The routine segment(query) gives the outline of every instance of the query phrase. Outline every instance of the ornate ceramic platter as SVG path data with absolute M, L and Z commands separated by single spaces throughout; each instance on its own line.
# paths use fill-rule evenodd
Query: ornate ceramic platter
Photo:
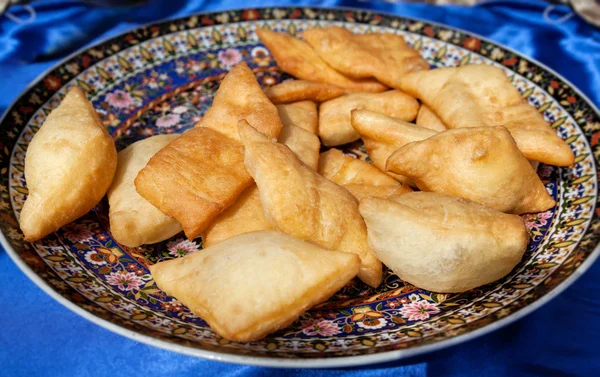
M 139 28 L 71 56 L 31 85 L 6 113 L 0 124 L 0 225 L 3 245 L 20 268 L 50 295 L 79 314 L 118 333 L 152 345 L 188 354 L 231 362 L 277 366 L 306 367 L 348 366 L 392 360 L 441 348 L 496 329 L 536 309 L 574 281 L 597 258 L 600 223 L 596 209 L 598 197 L 597 164 L 600 157 L 600 118 L 594 106 L 564 79 L 535 62 L 501 46 L 459 30 L 427 22 L 353 10 L 272 8 L 243 10 L 198 15 Z M 471 64 L 492 64 L 502 68 L 528 101 L 539 110 L 576 153 L 576 163 L 571 169 L 540 165 L 538 173 L 558 205 L 548 212 L 524 216 L 533 238 L 523 261 L 503 280 L 460 294 L 436 294 L 416 288 L 387 271 L 379 289 L 371 289 L 356 279 L 326 302 L 309 311 L 288 328 L 259 341 L 245 344 L 230 342 L 213 333 L 204 321 L 157 288 L 146 265 L 202 250 L 202 239 L 188 241 L 180 234 L 163 243 L 130 249 L 114 242 L 109 231 L 106 200 L 82 218 L 35 244 L 24 243 L 17 222 L 27 191 L 23 170 L 26 149 L 36 131 L 72 85 L 80 85 L 93 103 L 120 149 L 134 141 L 156 134 L 180 132 L 194 125 L 208 108 L 225 72 L 244 59 L 255 73 L 261 85 L 269 86 L 288 78 L 277 67 L 268 50 L 258 41 L 254 31 L 259 25 L 294 34 L 308 27 L 330 25 L 342 25 L 357 33 L 382 31 L 400 34 L 435 67 Z M 358 143 L 345 149 L 363 158 L 367 157 Z

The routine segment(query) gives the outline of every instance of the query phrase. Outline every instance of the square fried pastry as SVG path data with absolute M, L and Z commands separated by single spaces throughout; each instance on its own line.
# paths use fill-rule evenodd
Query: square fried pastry
M 386 198 L 393 195 L 399 195 L 412 191 L 409 186 L 400 183 L 374 166 L 368 163 L 344 154 L 344 153 L 337 149 L 333 148 L 320 154 L 318 172 L 324 177 L 335 183 L 344 187 L 350 192 L 359 200 L 365 197 L 370 196 Z
M 529 236 L 529 232 L 520 216 L 506 214 L 465 199 L 428 192 L 414 192 L 399 196 L 395 196 L 385 199 L 369 197 L 361 200 L 359 209 L 367 224 L 369 242 L 380 259 L 402 279 L 420 288 L 436 292 L 462 292 L 497 280 L 508 274 L 521 259 L 527 247 Z
M 28 146 L 25 161 L 25 176 L 29 193 L 21 211 L 19 222 L 26 241 L 35 242 L 89 212 L 104 196 L 112 182 L 117 164 L 117 152 L 113 141 L 92 105 L 87 99 L 85 93 L 78 87 L 72 87 L 57 108 L 51 112 Z
M 317 134 L 318 130 L 318 115 L 316 103 L 311 101 L 302 101 L 285 104 L 276 105 L 281 121 L 284 126 L 291 125 L 301 128 L 314 134 Z
M 387 164 L 387 170 L 412 178 L 421 190 L 466 198 L 502 212 L 517 214 L 540 212 L 552 208 L 555 204 L 529 162 L 521 152 L 506 128 L 499 126 L 462 128 L 445 131 L 421 141 L 417 141 L 406 144 L 389 157 Z
M 135 180 L 137 192 L 164 213 L 180 222 L 187 237 L 191 239 L 196 237 L 252 183 L 252 178 L 245 169 L 243 162 L 243 146 L 240 142 L 238 132 L 234 129 L 239 119 L 247 119 L 258 131 L 270 137 L 278 137 L 282 127 L 276 108 L 265 95 L 252 72 L 245 63 L 240 63 L 225 76 L 215 96 L 212 106 L 195 128 L 185 133 L 157 153 L 140 172 Z
M 361 260 L 361 266 L 358 275 L 361 280 L 374 287 L 379 286 L 382 275 L 382 265 L 373 254 L 367 243 L 365 224 L 358 211 L 358 202 L 351 193 L 342 187 L 326 179 L 300 161 L 288 147 L 264 136 L 255 130 L 242 120 L 239 124 L 239 132 L 245 148 L 245 165 L 257 184 L 267 219 L 280 231 L 316 244 L 324 248 L 357 254 Z
M 194 313 L 206 321 L 217 334 L 232 341 L 245 342 L 258 340 L 275 331 L 287 327 L 308 309 L 330 297 L 352 279 L 358 272 L 359 258 L 353 254 L 327 250 L 317 246 L 275 231 L 263 231 L 243 234 L 184 257 L 158 263 L 149 267 L 158 287 L 184 304 Z
M 239 196 L 235 203 L 221 213 L 202 235 L 204 247 L 207 247 L 239 234 L 261 230 L 270 230 L 276 228 L 267 219 L 264 214 L 264 210 L 257 187 L 254 183 Z M 307 166 L 314 170 L 318 167 L 320 143 L 319 138 L 315 135 L 301 128 L 288 123 L 283 128 L 279 138 L 279 142 L 287 145 L 294 154 Z
M 445 125 L 449 128 L 493 126 L 504 126 L 510 131 L 519 148 L 528 159 L 559 166 L 571 166 L 574 161 L 574 155 L 571 149 L 555 132 L 544 119 L 542 115 L 522 97 L 500 68 L 484 65 L 471 65 L 455 68 L 440 68 L 435 70 L 411 73 L 403 78 L 401 89 L 418 98 L 437 114 Z
M 398 119 L 386 116 L 372 111 L 371 110 L 353 110 L 351 114 L 351 122 L 353 127 L 359 134 L 363 141 L 373 165 L 383 171 L 386 171 L 386 163 L 389 157 L 397 150 L 404 145 L 410 142 L 423 140 L 436 134 L 436 131 L 411 124 Z M 414 186 L 414 182 L 407 177 L 389 172 L 386 172 L 391 176 L 402 183 Z
M 286 33 L 280 33 L 259 27 L 255 31 L 261 41 L 270 51 L 276 61 L 278 66 L 285 72 L 299 79 L 308 80 L 331 84 L 341 87 L 348 91 L 375 92 L 380 92 L 387 89 L 384 85 L 372 79 L 363 79 L 359 80 L 348 77 L 330 67 L 313 49 L 307 42 Z
M 447 128 L 440 119 L 427 105 L 423 104 L 419 109 L 415 122 L 417 126 L 428 128 L 437 131 L 441 132 L 446 130 Z
M 400 80 L 406 73 L 430 69 L 426 60 L 422 58 L 418 52 L 407 45 L 403 37 L 395 34 L 385 33 L 354 34 L 344 28 L 335 26 L 324 28 L 312 28 L 304 31 L 302 35 L 324 61 L 338 71 L 348 76 L 359 79 L 373 77 L 387 86 L 394 88 L 400 88 Z
M 419 107 L 418 101 L 412 97 L 398 90 L 391 90 L 381 93 L 352 93 L 320 104 L 319 111 L 319 135 L 324 145 L 329 146 L 335 146 L 345 144 L 359 139 L 361 135 L 352 127 L 351 120 L 351 110 L 359 108 L 365 109 L 380 113 L 406 121 L 410 121 L 414 120 L 417 114 Z
M 265 93 L 274 104 L 280 104 L 304 101 L 308 100 L 319 103 L 341 96 L 345 93 L 345 89 L 332 84 L 303 80 L 287 80 L 271 87 L 265 88 Z
M 150 158 L 172 141 L 178 138 L 180 134 L 171 134 L 169 135 L 157 135 L 136 142 L 118 153 L 118 164 L 114 179 L 107 193 L 109 204 L 110 230 L 114 239 L 121 244 L 132 247 L 159 242 L 167 239 L 182 231 L 181 225 L 174 219 L 166 215 L 136 192 L 134 181 L 139 171 L 145 167 Z

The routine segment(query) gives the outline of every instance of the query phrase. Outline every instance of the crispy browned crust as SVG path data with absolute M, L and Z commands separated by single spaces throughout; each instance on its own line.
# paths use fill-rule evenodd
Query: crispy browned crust
M 301 79 L 333 84 L 350 91 L 379 92 L 386 90 L 386 86 L 372 79 L 356 80 L 345 76 L 332 68 L 322 59 L 317 54 L 308 43 L 300 39 L 284 33 L 279 33 L 264 29 L 256 29 L 256 33 L 265 46 L 270 50 L 278 65 L 283 71 Z
M 209 128 L 193 128 L 158 152 L 140 172 L 136 178 L 135 183 L 138 193 L 166 214 L 178 220 L 182 225 L 186 236 L 190 239 L 197 237 L 221 211 L 231 205 L 244 189 L 252 183 L 252 179 L 244 167 L 244 150 L 240 143 Z
M 252 72 L 244 62 L 232 69 L 224 79 L 216 95 L 212 106 L 196 127 L 165 147 L 151 159 L 145 168 L 140 171 L 135 181 L 137 191 L 155 206 L 181 223 L 188 238 L 192 239 L 200 235 L 223 210 L 235 202 L 236 198 L 252 183 L 252 179 L 246 171 L 243 161 L 243 147 L 239 140 L 236 125 L 239 119 L 246 119 L 260 132 L 270 137 L 278 137 L 282 127 L 276 108 L 265 95 Z
M 275 104 L 289 103 L 308 100 L 316 102 L 323 102 L 340 96 L 346 93 L 344 89 L 336 85 L 318 82 L 303 80 L 289 80 L 265 89 L 265 92 L 271 101 Z

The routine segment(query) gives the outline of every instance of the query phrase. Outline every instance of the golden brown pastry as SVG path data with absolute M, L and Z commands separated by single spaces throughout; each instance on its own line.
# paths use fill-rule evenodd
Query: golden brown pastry
M 290 103 L 308 100 L 315 102 L 323 102 L 340 96 L 345 93 L 345 89 L 335 85 L 312 81 L 302 80 L 289 80 L 265 89 L 265 93 L 274 104 Z
M 156 264 L 149 267 L 158 287 L 184 304 L 194 313 L 206 321 L 217 334 L 232 341 L 247 342 L 261 339 L 270 333 L 288 326 L 307 310 L 330 297 L 352 279 L 357 273 L 360 262 L 356 255 L 328 250 L 278 232 L 264 231 L 243 234 L 187 256 Z
M 357 80 L 345 76 L 332 68 L 324 61 L 319 56 L 308 43 L 300 39 L 285 33 L 278 33 L 267 29 L 259 28 L 255 31 L 261 41 L 270 51 L 281 70 L 299 79 L 319 82 L 331 84 L 341 87 L 349 91 L 374 92 L 379 92 L 384 91 L 386 87 L 373 79 Z
M 209 226 L 202 235 L 203 243 L 203 247 L 209 247 L 230 238 L 238 235 L 255 231 L 270 230 L 276 229 L 265 217 L 263 207 L 257 186 L 252 183 L 237 199 L 234 204 L 225 209 Z
M 290 149 L 284 145 L 275 142 L 256 131 L 242 120 L 239 125 L 240 135 L 245 148 L 245 165 L 257 184 L 267 219 L 280 231 L 316 244 L 324 248 L 357 254 L 361 259 L 361 266 L 358 275 L 364 282 L 374 287 L 379 285 L 382 275 L 382 266 L 367 245 L 365 224 L 358 212 L 358 202 L 348 191 L 323 177 L 299 161 Z
M 319 161 L 320 140 L 316 135 L 296 126 L 289 124 L 283 128 L 279 138 L 279 142 L 287 146 L 296 156 L 299 160 L 312 169 L 316 171 L 318 169 Z
M 222 212 L 206 230 L 202 235 L 204 247 L 207 247 L 239 234 L 261 230 L 271 230 L 276 228 L 265 217 L 257 186 L 253 184 L 240 195 L 235 203 Z M 287 145 L 294 154 L 306 165 L 316 171 L 318 167 L 320 142 L 317 136 L 291 124 L 286 124 L 279 137 L 279 142 Z
M 368 163 L 344 154 L 339 150 L 333 148 L 323 153 L 322 152 L 319 161 L 319 173 L 324 177 L 348 190 L 359 200 L 366 196 L 387 197 L 394 195 L 398 195 L 413 191 L 407 186 L 402 184 L 372 165 Z
M 360 139 L 360 134 L 352 128 L 351 120 L 351 110 L 359 108 L 366 109 L 400 119 L 404 121 L 410 121 L 414 120 L 417 114 L 419 106 L 418 102 L 412 97 L 398 90 L 392 90 L 381 93 L 353 93 L 322 103 L 319 108 L 319 135 L 324 145 L 329 146 L 335 146 L 344 144 Z
M 284 127 L 287 125 L 292 125 L 301 128 L 314 134 L 317 134 L 318 130 L 318 115 L 316 102 L 308 101 L 297 102 L 277 105 L 279 116 Z
M 414 192 L 399 196 L 395 196 L 388 199 L 374 198 L 365 198 L 360 201 L 360 211 L 367 224 L 369 243 L 380 259 L 402 279 L 420 288 L 436 292 L 462 292 L 497 280 L 508 274 L 520 261 L 527 247 L 529 234 L 523 220 L 518 216 L 505 214 L 465 199 L 426 192 Z
M 389 87 L 400 88 L 400 80 L 406 73 L 429 69 L 429 64 L 421 57 L 419 53 L 406 44 L 403 37 L 395 34 L 387 33 L 372 33 L 356 35 L 341 27 L 334 26 L 325 28 L 312 28 L 301 33 L 307 42 L 312 46 L 318 55 L 332 67 L 342 73 L 354 78 L 365 78 L 374 77 Z
M 212 106 L 195 128 L 187 132 L 164 148 L 151 158 L 146 167 L 140 171 L 135 181 L 137 192 L 164 213 L 180 222 L 188 238 L 193 239 L 206 229 L 208 225 L 248 187 L 252 184 L 252 179 L 243 165 L 243 147 L 236 132 L 232 128 L 240 118 L 246 119 L 260 132 L 271 137 L 278 137 L 282 127 L 276 108 L 264 94 L 252 72 L 245 63 L 240 63 L 225 76 L 215 96 Z
M 74 86 L 69 91 L 58 107 L 51 112 L 28 146 L 25 161 L 25 176 L 29 193 L 21 212 L 19 222 L 27 242 L 35 242 L 89 212 L 104 196 L 113 179 L 117 163 L 117 152 L 112 139 L 104 127 L 99 117 L 81 89 Z
M 385 172 L 387 159 L 398 149 L 409 142 L 423 140 L 436 134 L 438 132 L 393 118 L 367 110 L 353 110 L 351 116 L 351 122 L 353 127 L 360 135 L 363 141 L 373 165 Z M 414 186 L 414 182 L 408 178 L 401 175 L 386 172 L 390 175 L 402 183 Z
M 434 111 L 448 128 L 492 126 L 504 126 L 509 130 L 523 153 L 528 159 L 559 166 L 571 166 L 574 161 L 574 155 L 569 146 L 555 133 L 535 107 L 529 105 L 507 78 L 500 68 L 487 65 L 468 65 L 463 67 L 434 69 L 436 70 L 411 73 L 403 78 L 401 88 L 408 93 L 418 98 Z
M 424 140 L 407 144 L 390 156 L 387 163 L 387 170 L 412 178 L 421 190 L 466 198 L 503 212 L 517 214 L 545 211 L 555 205 L 535 171 L 519 149 L 507 129 L 503 127 L 479 127 L 475 128 L 462 128 L 445 131 Z
M 119 152 L 117 169 L 112 184 L 107 193 L 109 204 L 110 230 L 113 237 L 119 243 L 129 247 L 135 247 L 145 244 L 151 244 L 165 240 L 182 231 L 181 225 L 174 219 L 167 216 L 138 194 L 135 188 L 134 181 L 139 171 L 145 167 L 150 158 L 180 135 L 176 134 L 169 135 L 159 135 L 147 138 L 136 142 Z
M 447 129 L 446 127 L 433 111 L 423 104 L 419 109 L 415 123 L 418 126 L 428 128 L 437 131 L 441 132 Z

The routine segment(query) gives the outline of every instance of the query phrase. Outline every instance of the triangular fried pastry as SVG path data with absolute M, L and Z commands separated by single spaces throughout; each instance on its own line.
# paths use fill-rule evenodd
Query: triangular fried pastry
M 574 161 L 574 154 L 568 145 L 555 133 L 535 107 L 529 105 L 505 75 L 501 69 L 488 65 L 468 65 L 464 67 L 435 69 L 431 71 L 411 73 L 403 78 L 401 87 L 405 91 L 418 98 L 434 111 L 448 128 L 492 126 L 503 126 L 508 129 L 523 153 L 528 159 L 559 166 L 571 166 Z
M 213 104 L 196 127 L 175 140 L 157 153 L 140 172 L 135 181 L 137 192 L 164 213 L 181 223 L 187 238 L 192 239 L 196 237 L 252 183 L 252 178 L 247 172 L 243 163 L 243 147 L 236 132 L 232 132 L 231 124 L 235 125 L 240 118 L 249 119 L 257 130 L 271 137 L 278 137 L 282 127 L 276 108 L 263 92 L 252 72 L 245 63 L 240 63 L 225 76 L 215 96 Z
M 403 37 L 395 34 L 387 33 L 372 33 L 356 35 L 344 28 L 335 26 L 324 28 L 312 28 L 304 31 L 302 35 L 322 59 L 339 72 L 354 78 L 365 78 L 374 77 L 379 81 L 390 87 L 399 88 L 401 77 L 410 72 L 430 69 L 426 60 L 422 58 L 418 52 L 407 45 Z
M 356 80 L 348 77 L 331 68 L 313 49 L 307 42 L 285 33 L 280 33 L 259 27 L 255 31 L 261 41 L 270 51 L 280 69 L 289 74 L 299 79 L 308 80 L 331 84 L 341 87 L 348 91 L 375 92 L 380 92 L 387 89 L 384 85 L 372 79 Z
M 352 93 L 320 104 L 319 111 L 319 135 L 324 145 L 329 146 L 335 146 L 345 144 L 360 139 L 360 134 L 352 128 L 351 120 L 351 110 L 359 108 L 369 110 L 406 121 L 410 121 L 414 120 L 417 114 L 419 106 L 418 102 L 412 97 L 398 90 L 393 90 L 380 93 Z
M 372 165 L 368 163 L 344 154 L 339 150 L 333 148 L 321 154 L 319 161 L 319 173 L 324 177 L 348 190 L 359 200 L 367 196 L 373 196 L 386 198 L 392 195 L 398 195 L 413 191 L 407 186 L 402 184 Z
M 301 128 L 314 134 L 317 134 L 318 130 L 318 115 L 316 102 L 308 101 L 297 102 L 277 105 L 278 114 L 284 127 L 287 125 L 292 125 Z
M 415 123 L 418 126 L 428 128 L 437 131 L 441 132 L 446 130 L 447 128 L 435 113 L 425 105 L 423 104 L 419 109 Z
M 184 304 L 195 314 L 204 319 L 217 334 L 232 341 L 245 342 L 258 340 L 275 331 L 287 327 L 308 309 L 327 299 L 351 280 L 357 273 L 360 262 L 356 255 L 328 250 L 275 231 L 264 231 L 243 234 L 184 257 L 158 263 L 148 267 L 158 287 Z
M 308 100 L 319 103 L 341 96 L 345 93 L 345 89 L 335 85 L 313 81 L 301 80 L 287 80 L 271 87 L 265 88 L 265 93 L 274 104 L 279 104 L 290 103 Z
M 253 184 L 240 195 L 236 202 L 221 213 L 202 235 L 204 247 L 207 247 L 239 234 L 253 231 L 274 229 L 273 225 L 265 218 L 264 211 L 257 186 Z M 319 138 L 315 135 L 291 124 L 286 124 L 283 128 L 279 138 L 279 142 L 287 145 L 294 154 L 306 165 L 316 171 L 318 167 L 320 143 Z
M 451 293 L 462 292 L 497 280 L 508 274 L 520 261 L 527 247 L 529 236 L 529 232 L 520 216 L 505 214 L 465 199 L 427 192 L 414 192 L 399 196 L 395 196 L 388 199 L 374 198 L 365 198 L 360 201 L 360 211 L 367 224 L 369 243 L 383 263 L 404 280 L 420 288 L 436 292 L 446 292 Z
M 362 261 L 358 276 L 366 283 L 374 287 L 379 285 L 382 275 L 382 266 L 367 245 L 365 224 L 358 212 L 358 202 L 349 191 L 321 176 L 301 162 L 287 146 L 275 142 L 256 131 L 242 120 L 239 124 L 240 135 L 245 147 L 245 165 L 257 184 L 267 219 L 282 232 L 316 244 L 324 248 L 357 254 Z
M 181 225 L 174 219 L 164 214 L 145 199 L 139 195 L 135 188 L 134 181 L 139 171 L 144 168 L 152 156 L 181 135 L 171 134 L 169 135 L 157 135 L 136 142 L 119 152 L 117 170 L 112 184 L 107 193 L 109 204 L 110 230 L 114 239 L 121 244 L 131 247 L 135 247 L 145 244 L 156 243 L 167 239 L 182 231 Z
M 51 112 L 28 146 L 25 161 L 25 176 L 29 193 L 21 212 L 19 220 L 26 241 L 33 242 L 40 239 L 89 212 L 103 197 L 111 184 L 117 165 L 117 152 L 112 139 L 104 127 L 99 117 L 83 91 L 78 87 L 72 87 L 57 108 Z
M 374 112 L 366 110 L 353 110 L 351 116 L 351 122 L 353 127 L 360 135 L 363 141 L 373 165 L 385 172 L 387 159 L 397 150 L 404 145 L 410 142 L 423 140 L 436 134 L 438 132 L 425 128 Z M 414 185 L 414 182 L 407 177 L 389 172 L 386 172 L 392 177 L 404 184 Z
M 503 212 L 517 214 L 541 212 L 553 207 L 556 203 L 550 196 L 531 165 L 521 152 L 505 127 L 492 127 L 462 128 L 445 131 L 424 140 L 407 144 L 390 156 L 387 163 L 387 169 L 395 173 L 407 176 L 413 179 L 421 190 L 466 198 Z

